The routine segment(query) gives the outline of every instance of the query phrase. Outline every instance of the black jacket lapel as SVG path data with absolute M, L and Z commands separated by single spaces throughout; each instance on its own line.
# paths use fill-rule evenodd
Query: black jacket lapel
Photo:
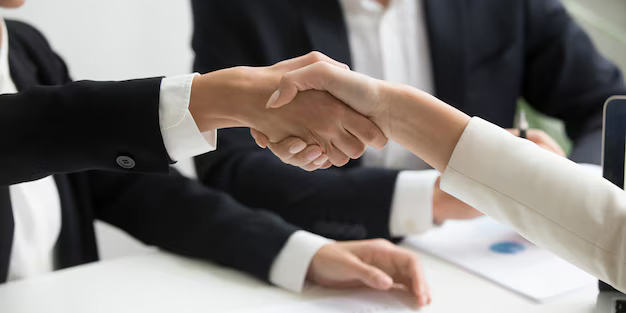
M 310 38 L 313 49 L 321 52 L 338 61 L 352 66 L 347 29 L 345 24 L 341 7 L 339 1 L 335 0 L 298 0 L 293 3 L 299 6 L 305 28 Z
M 7 279 L 10 260 L 10 256 L 12 247 L 14 228 L 14 224 L 12 208 L 10 198 L 9 187 L 3 185 L 0 189 L 0 283 L 4 283 Z
M 424 0 L 424 5 L 430 45 L 436 95 L 444 101 L 458 108 L 463 108 L 466 97 L 466 78 L 467 72 L 466 65 L 467 47 L 468 49 L 466 31 L 467 27 L 466 14 L 466 2 L 461 0 Z
M 25 52 L 19 41 L 13 39 L 9 35 L 9 66 L 11 73 L 11 77 L 18 91 L 37 85 L 36 77 L 36 69 L 32 63 L 25 59 Z
M 0 284 L 7 281 L 14 234 L 14 221 L 9 186 L 0 186 Z M 20 91 L 24 86 L 31 85 L 26 75 L 21 74 L 26 72 L 28 66 L 25 66 L 25 63 L 15 59 L 15 56 L 18 55 L 21 48 L 20 44 L 14 40 L 9 35 L 9 65 L 14 84 Z

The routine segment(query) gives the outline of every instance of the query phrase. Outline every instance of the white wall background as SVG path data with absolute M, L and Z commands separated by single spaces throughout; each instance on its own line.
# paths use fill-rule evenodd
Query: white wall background
M 75 79 L 83 79 L 112 80 L 188 73 L 191 69 L 192 53 L 190 45 L 192 22 L 189 0 L 27 0 L 24 6 L 16 10 L 2 10 L 4 17 L 21 19 L 38 27 L 46 36 L 54 47 L 68 62 L 70 71 Z
M 48 39 L 53 47 L 66 61 L 74 79 L 117 80 L 156 76 L 165 76 L 190 73 L 193 55 L 190 45 L 192 22 L 189 0 L 27 0 L 23 7 L 15 10 L 1 10 L 4 17 L 22 20 L 36 26 Z M 107 259 L 144 251 L 144 247 L 133 239 L 105 224 L 97 223 L 97 228 L 101 257 Z M 183 168 L 189 172 L 189 163 L 185 163 Z

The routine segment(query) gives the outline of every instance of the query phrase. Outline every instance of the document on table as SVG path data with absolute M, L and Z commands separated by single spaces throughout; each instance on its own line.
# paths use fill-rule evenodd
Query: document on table
M 414 301 L 407 292 L 402 291 L 394 292 L 389 292 L 369 290 L 360 290 L 349 294 L 337 297 L 326 298 L 318 300 L 313 300 L 286 304 L 240 312 L 241 313 L 253 312 L 258 313 L 339 313 L 398 313 L 415 312 L 416 308 Z
M 408 237 L 405 242 L 422 251 L 440 258 L 486 278 L 502 286 L 539 302 L 544 302 L 569 292 L 597 283 L 597 279 L 549 252 L 534 245 L 519 235 L 511 228 L 501 224 L 488 217 L 483 217 L 472 220 L 464 221 L 448 221 L 442 227 L 432 230 L 422 236 Z

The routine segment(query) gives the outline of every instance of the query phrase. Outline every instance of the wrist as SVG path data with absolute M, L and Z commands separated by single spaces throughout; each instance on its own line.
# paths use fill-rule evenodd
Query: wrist
M 368 116 L 381 130 L 387 138 L 392 140 L 393 133 L 392 126 L 396 121 L 393 120 L 392 111 L 392 104 L 396 95 L 397 97 L 395 84 L 384 81 L 377 81 L 379 82 L 376 87 L 376 95 L 375 99 L 376 103 L 375 108 Z
M 383 89 L 388 105 L 389 125 L 388 138 L 401 145 L 441 172 L 445 169 L 454 149 L 470 118 L 464 113 L 421 90 L 408 86 L 390 83 Z
M 418 89 L 401 84 L 383 81 L 382 80 L 378 86 L 378 104 L 376 112 L 371 118 L 381 129 L 390 140 L 396 141 L 404 139 L 407 128 L 413 128 L 416 114 L 421 110 L 420 105 L 429 100 L 425 99 L 432 96 Z
M 237 67 L 229 69 L 217 71 L 194 77 L 190 100 L 189 109 L 201 132 L 209 131 L 222 128 L 241 127 L 254 127 L 255 123 L 265 114 L 265 103 L 275 88 L 269 82 L 273 81 L 268 77 L 261 77 L 262 71 L 256 68 L 244 67 Z

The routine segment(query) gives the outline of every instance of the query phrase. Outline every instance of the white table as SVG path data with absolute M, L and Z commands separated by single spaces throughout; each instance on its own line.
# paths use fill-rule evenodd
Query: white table
M 230 312 L 258 308 L 297 301 L 304 301 L 332 296 L 352 291 L 324 290 L 320 288 L 313 288 L 299 296 L 268 285 L 244 274 L 209 263 L 191 260 L 159 252 L 91 264 L 57 272 L 33 279 L 5 284 L 0 289 L 0 313 L 126 313 Z M 534 312 L 567 313 L 594 312 L 597 290 L 593 286 L 565 296 L 546 304 L 537 304 L 489 282 L 430 256 L 422 257 L 433 294 L 433 304 L 419 312 L 476 312 L 487 313 L 491 312 L 524 313 Z

